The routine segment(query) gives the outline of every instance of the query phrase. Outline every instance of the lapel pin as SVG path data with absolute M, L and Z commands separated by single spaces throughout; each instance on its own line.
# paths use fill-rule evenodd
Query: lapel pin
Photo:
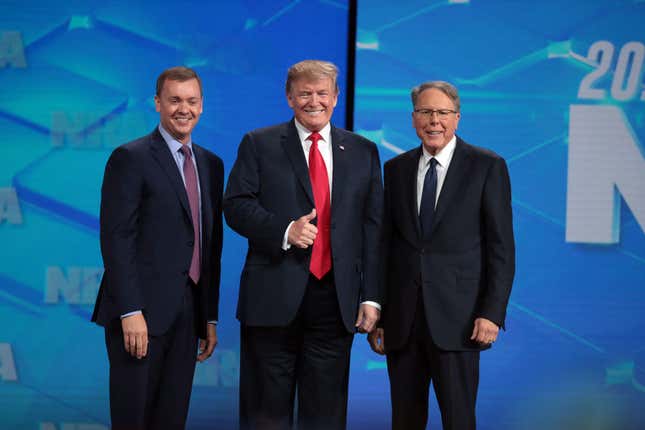
M 340 150 L 344 151 L 345 149 L 346 148 L 342 145 L 339 145 Z

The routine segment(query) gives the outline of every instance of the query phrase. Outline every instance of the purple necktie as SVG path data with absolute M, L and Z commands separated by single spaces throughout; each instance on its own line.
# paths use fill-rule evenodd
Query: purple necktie
M 189 272 L 189 276 L 196 285 L 200 277 L 200 238 L 199 205 L 199 196 L 198 192 L 196 171 L 191 158 L 191 149 L 186 145 L 182 145 L 181 150 L 184 156 L 183 170 L 185 185 L 188 197 L 194 230 L 193 252 Z

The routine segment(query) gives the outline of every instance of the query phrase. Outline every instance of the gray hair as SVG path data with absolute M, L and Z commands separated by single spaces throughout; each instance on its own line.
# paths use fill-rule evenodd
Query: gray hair
M 424 91 L 430 89 L 436 89 L 440 91 L 450 98 L 454 104 L 456 112 L 460 112 L 460 100 L 457 88 L 451 84 L 447 82 L 443 81 L 428 81 L 414 87 L 411 91 L 411 97 L 413 106 L 415 106 L 419 95 Z

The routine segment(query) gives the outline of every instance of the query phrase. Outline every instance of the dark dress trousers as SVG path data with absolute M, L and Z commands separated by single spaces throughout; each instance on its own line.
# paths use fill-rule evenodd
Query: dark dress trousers
M 432 379 L 442 414 L 444 429 L 470 429 L 475 427 L 475 403 L 478 383 L 479 351 L 486 348 L 470 340 L 475 318 L 483 317 L 503 327 L 515 269 L 515 257 L 512 218 L 510 181 L 504 160 L 490 151 L 470 145 L 457 136 L 456 146 L 437 202 L 430 235 L 422 235 L 417 209 L 417 174 L 421 147 L 401 154 L 384 165 L 385 206 L 384 221 L 384 272 L 386 296 L 381 325 L 384 329 L 393 414 L 393 429 L 426 429 L 429 384 Z
M 295 125 L 293 121 L 253 131 L 245 135 L 239 147 L 237 159 L 231 171 L 224 199 L 224 214 L 229 227 L 248 239 L 248 252 L 241 276 L 237 315 L 241 325 L 240 428 L 290 428 L 293 420 L 293 403 L 297 384 L 299 428 L 341 428 L 345 426 L 349 356 L 359 301 L 380 301 L 377 265 L 382 222 L 383 197 L 380 164 L 376 145 L 365 138 L 332 126 L 331 135 L 333 166 L 331 197 L 331 231 L 332 269 L 320 282 L 309 274 L 310 249 L 292 247 L 285 252 L 282 248 L 283 237 L 289 223 L 311 212 L 314 202 L 307 163 Z
M 91 320 L 105 327 L 110 370 L 110 394 L 112 425 L 113 429 L 168 428 L 183 428 L 187 414 L 197 351 L 197 337 L 206 338 L 207 321 L 217 320 L 218 311 L 222 230 L 223 163 L 215 154 L 193 143 L 192 147 L 197 169 L 201 194 L 201 271 L 198 285 L 194 285 L 188 276 L 193 250 L 194 233 L 187 193 L 175 160 L 159 131 L 155 129 L 151 134 L 116 148 L 107 162 L 103 181 L 100 217 L 100 240 L 105 270 Z M 120 316 L 141 309 L 146 321 L 149 338 L 148 355 L 139 361 L 124 350 Z

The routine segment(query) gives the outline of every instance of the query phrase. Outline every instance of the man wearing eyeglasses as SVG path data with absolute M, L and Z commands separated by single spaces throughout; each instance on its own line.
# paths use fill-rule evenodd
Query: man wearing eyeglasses
M 461 115 L 457 89 L 447 82 L 431 81 L 413 88 L 411 94 L 414 110 L 412 114 L 413 125 L 422 145 L 387 162 L 384 168 L 385 198 L 384 227 L 384 255 L 385 301 L 381 326 L 368 336 L 373 351 L 386 355 L 391 389 L 392 429 L 423 430 L 427 425 L 429 385 L 432 380 L 441 413 L 444 430 L 476 429 L 475 404 L 478 388 L 480 351 L 489 349 L 498 336 L 499 328 L 503 326 L 515 269 L 515 256 L 512 220 L 510 181 L 505 161 L 495 153 L 469 144 L 455 135 Z

